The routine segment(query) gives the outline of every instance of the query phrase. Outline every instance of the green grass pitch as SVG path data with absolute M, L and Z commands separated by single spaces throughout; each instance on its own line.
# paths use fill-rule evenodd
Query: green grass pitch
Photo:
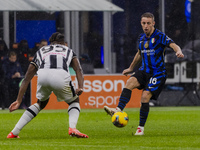
M 37 117 L 32 120 L 28 125 L 26 125 L 19 135 L 21 139 L 7 139 L 6 136 L 13 128 L 25 110 L 17 110 L 9 114 L 8 110 L 0 110 L 0 150 L 68 150 L 66 149 L 73 150 L 75 149 L 80 150 L 89 149 L 98 150 L 130 150 L 191 150 L 195 150 L 200 149 L 200 107 L 151 107 L 148 119 L 145 128 L 145 136 L 136 136 L 132 135 L 136 130 L 139 120 L 139 108 L 125 108 L 125 112 L 129 115 L 129 122 L 127 126 L 123 128 L 116 128 L 111 122 L 111 117 L 106 114 L 103 109 L 82 109 L 77 127 L 81 132 L 86 133 L 89 137 L 89 139 L 76 138 L 68 136 L 68 117 L 67 110 L 42 110 Z

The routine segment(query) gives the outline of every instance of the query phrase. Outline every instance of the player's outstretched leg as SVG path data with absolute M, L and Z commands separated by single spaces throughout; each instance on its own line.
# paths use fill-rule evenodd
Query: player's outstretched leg
M 107 106 L 104 106 L 104 110 L 106 111 L 108 115 L 112 116 L 115 112 L 117 112 L 121 111 L 121 109 L 117 107 L 115 108 L 111 108 Z
M 18 122 L 15 126 L 13 130 L 8 134 L 7 138 L 19 138 L 19 136 L 18 135 L 22 128 L 28 123 L 39 113 L 40 109 L 40 107 L 38 103 L 34 103 L 36 104 L 31 105 L 23 114 Z
M 104 106 L 104 109 L 107 113 L 108 114 L 111 116 L 116 112 L 122 111 L 125 107 L 126 105 L 130 100 L 132 91 L 130 89 L 124 88 L 122 91 L 121 95 L 120 96 L 118 106 L 115 108 L 109 108 L 108 106 Z
M 74 136 L 80 138 L 88 138 L 88 136 L 87 135 L 82 133 L 76 129 L 76 127 L 78 120 L 80 112 L 80 106 L 79 102 L 74 102 L 70 104 L 69 105 L 68 109 L 69 119 L 69 130 L 68 132 L 70 136 Z

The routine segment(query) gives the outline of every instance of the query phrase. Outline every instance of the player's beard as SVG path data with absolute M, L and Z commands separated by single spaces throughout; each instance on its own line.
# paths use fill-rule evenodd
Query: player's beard
M 150 32 L 146 33 L 147 37 L 151 36 L 150 35 Z
M 145 33 L 147 37 L 150 37 L 153 32 L 151 31 L 154 29 L 146 29 L 148 30 L 144 30 L 144 34 Z
M 150 36 L 150 32 L 147 28 L 147 30 L 144 30 L 144 33 L 147 35 L 145 36 Z

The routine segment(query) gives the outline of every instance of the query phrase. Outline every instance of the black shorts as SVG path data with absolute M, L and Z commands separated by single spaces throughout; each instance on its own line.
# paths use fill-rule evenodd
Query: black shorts
M 137 70 L 132 76 L 136 78 L 140 84 L 140 87 L 137 89 L 142 89 L 144 90 L 149 91 L 153 94 L 152 95 L 151 99 L 157 100 L 158 97 L 162 90 L 166 80 L 166 73 L 160 72 L 154 74 L 150 74 L 140 70 Z

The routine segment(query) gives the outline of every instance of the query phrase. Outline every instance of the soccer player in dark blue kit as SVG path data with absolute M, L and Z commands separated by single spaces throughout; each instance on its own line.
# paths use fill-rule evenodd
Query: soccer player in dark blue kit
M 157 99 L 165 83 L 167 74 L 166 73 L 165 65 L 164 60 L 165 48 L 168 47 L 172 48 L 175 52 L 178 58 L 183 58 L 184 56 L 179 46 L 175 44 L 173 40 L 163 33 L 154 27 L 155 23 L 154 19 L 154 15 L 148 12 L 141 15 L 141 25 L 144 33 L 139 36 L 139 48 L 131 64 L 128 68 L 123 71 L 123 75 L 127 75 L 133 72 L 134 67 L 142 61 L 141 66 L 138 70 L 131 75 L 122 91 L 117 108 L 109 108 L 108 106 L 104 106 L 104 110 L 111 116 L 116 112 L 123 111 L 126 105 L 129 101 L 131 97 L 132 90 L 136 88 L 143 89 L 141 98 L 140 119 L 139 125 L 135 134 L 136 135 L 144 135 L 144 126 L 146 122 L 148 116 L 149 110 L 149 101 L 152 97 L 152 99 Z

